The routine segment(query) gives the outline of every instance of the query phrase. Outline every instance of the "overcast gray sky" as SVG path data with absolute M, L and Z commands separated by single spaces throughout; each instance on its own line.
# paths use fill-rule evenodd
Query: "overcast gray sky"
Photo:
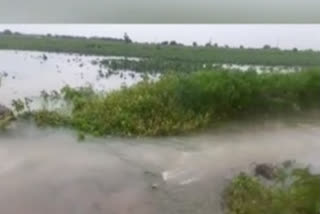
M 320 5 L 320 0 L 155 0 L 56 0 L 0 0 L 0 22 L 5 23 L 88 23 L 320 23 L 320 15 L 319 11 Z
M 265 44 L 269 44 L 275 46 L 286 49 L 290 49 L 294 47 L 301 49 L 316 49 L 320 50 L 320 25 L 258 25 L 231 25 L 226 24 L 208 25 L 167 25 L 163 24 L 159 25 L 119 25 L 114 24 L 110 25 L 106 24 L 102 25 L 66 25 L 60 24 L 50 25 L 46 24 L 42 25 L 0 25 L 0 30 L 9 29 L 20 32 L 44 34 L 48 33 L 55 34 L 75 35 L 88 36 L 123 37 L 124 32 L 127 32 L 134 41 L 145 42 L 158 42 L 166 40 L 175 40 L 187 44 L 192 44 L 193 41 L 203 44 L 209 41 L 223 45 L 227 44 L 231 46 L 236 46 L 243 45 L 247 47 L 261 47 Z

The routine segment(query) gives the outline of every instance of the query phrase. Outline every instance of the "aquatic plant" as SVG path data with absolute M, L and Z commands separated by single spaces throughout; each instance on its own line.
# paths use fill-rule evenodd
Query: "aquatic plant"
M 273 181 L 267 182 L 260 178 L 246 173 L 242 173 L 234 178 L 224 192 L 224 210 L 226 214 L 255 214 L 259 213 L 272 214 L 318 214 L 320 209 L 320 176 L 312 174 L 308 168 L 289 168 L 281 167 L 277 169 L 277 173 Z
M 16 99 L 18 100 L 13 100 L 12 102 L 12 106 L 17 114 L 22 112 L 25 108 L 25 102 L 20 99 Z
M 317 108 L 320 104 L 319 94 L 320 90 L 320 70 L 316 69 L 287 73 L 267 73 L 259 74 L 255 71 L 241 72 L 234 70 L 216 69 L 218 70 L 195 72 L 187 75 L 182 73 L 178 74 L 174 72 L 165 74 L 157 81 L 145 80 L 131 87 L 126 87 L 106 94 L 96 93 L 91 87 L 74 89 L 66 86 L 61 92 L 64 99 L 69 102 L 72 109 L 68 119 L 61 122 L 55 111 L 53 118 L 47 116 L 48 112 L 42 113 L 40 119 L 44 124 L 46 119 L 53 120 L 53 124 L 67 124 L 82 132 L 101 136 L 106 135 L 171 135 L 188 132 L 217 123 L 242 117 L 263 116 L 271 116 L 278 113 L 292 113 L 307 109 Z
M 49 111 L 45 109 L 41 110 L 39 110 L 28 113 L 23 115 L 25 118 L 32 117 L 38 126 L 42 127 L 45 126 L 56 126 L 54 127 L 62 126 L 66 126 L 70 125 L 70 118 L 66 115 L 60 113 L 56 111 Z
M 202 62 L 195 62 L 176 60 L 167 60 L 159 58 L 146 58 L 138 60 L 120 59 L 109 59 L 101 60 L 101 64 L 116 72 L 123 70 L 129 70 L 142 73 L 163 73 L 172 71 L 179 72 L 183 72 L 187 73 L 196 71 L 203 68 L 205 64 Z M 207 67 L 210 69 L 210 66 Z M 207 63 L 208 65 L 211 64 Z
M 15 117 L 12 111 L 8 108 L 7 107 L 0 104 L 0 131 L 5 130 L 10 124 L 14 119 L 15 121 Z

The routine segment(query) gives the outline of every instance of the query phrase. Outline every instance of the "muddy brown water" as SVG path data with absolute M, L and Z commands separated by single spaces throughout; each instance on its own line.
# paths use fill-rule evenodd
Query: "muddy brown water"
M 70 130 L 60 129 L 40 129 L 29 123 L 17 122 L 10 127 L 8 131 L 0 133 L 0 213 L 11 214 L 122 214 L 204 214 L 221 213 L 221 193 L 232 177 L 241 171 L 249 171 L 255 163 L 268 162 L 277 163 L 290 159 L 305 164 L 311 164 L 311 169 L 316 172 L 320 172 L 319 144 L 320 130 L 320 112 L 313 112 L 294 118 L 281 118 L 269 120 L 241 121 L 229 123 L 221 127 L 183 136 L 154 138 L 95 138 L 87 136 L 84 142 L 78 142 L 76 133 Z M 96 80 L 97 69 L 88 62 L 92 59 L 84 58 L 85 66 L 67 66 L 69 56 L 49 54 L 46 63 L 38 59 L 43 53 L 10 52 L 1 53 L 0 66 L 4 67 L 8 75 L 3 81 L 0 90 L 1 102 L 10 103 L 12 99 L 24 96 L 37 96 L 42 89 L 59 89 L 65 80 L 74 86 L 83 85 L 87 81 L 104 89 L 119 87 L 121 83 L 116 76 L 108 80 Z M 23 66 L 34 68 L 37 75 L 33 76 L 28 68 L 24 74 Z M 58 72 L 57 63 L 61 63 L 60 68 L 65 66 L 62 73 Z M 82 72 L 85 76 L 84 80 L 79 76 Z M 47 72 L 49 78 L 40 72 Z M 129 84 L 134 84 L 137 80 L 132 80 Z M 14 64 L 16 58 L 20 64 Z
M 249 170 L 253 163 L 267 162 L 276 163 L 290 159 L 305 164 L 312 164 L 311 170 L 318 172 L 320 168 L 320 160 L 319 156 L 320 146 L 319 140 L 320 134 L 320 114 L 318 113 L 307 119 L 297 119 L 289 122 L 280 120 L 260 121 L 253 123 L 243 122 L 233 123 L 223 128 L 186 136 L 159 138 L 118 138 L 112 137 L 99 139 L 88 137 L 81 143 L 77 142 L 76 134 L 69 130 L 55 129 L 39 129 L 30 124 L 18 123 L 7 132 L 0 135 L 0 213 L 14 214 L 19 213 L 29 214 L 52 213 L 71 214 L 95 214 L 106 213 L 127 214 L 193 213 L 221 213 L 221 192 L 232 176 L 242 171 Z

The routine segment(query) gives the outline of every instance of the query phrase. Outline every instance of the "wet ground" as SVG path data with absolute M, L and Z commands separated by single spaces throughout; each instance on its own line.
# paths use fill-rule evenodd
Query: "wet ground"
M 223 127 L 185 136 L 160 138 L 98 138 L 87 137 L 84 142 L 78 142 L 76 132 L 60 129 L 39 129 L 32 125 L 19 122 L 15 124 L 6 132 L 0 134 L 0 213 L 11 214 L 103 214 L 198 214 L 221 214 L 221 192 L 232 176 L 243 170 L 248 170 L 256 163 L 267 162 L 276 163 L 291 159 L 306 164 L 312 164 L 312 170 L 320 172 L 319 144 L 320 130 L 320 112 L 314 112 L 300 117 L 287 119 L 259 120 L 248 122 L 240 121 L 227 124 Z M 58 78 L 42 76 L 41 72 L 52 72 L 59 76 L 54 63 L 47 65 L 56 56 L 58 60 L 61 55 L 48 55 L 48 61 L 41 63 L 41 53 L 37 53 L 34 58 L 27 55 L 25 60 L 30 63 L 19 64 L 20 68 L 38 65 L 37 76 L 31 76 L 31 71 L 14 69 L 14 63 L 4 69 L 9 72 L 0 91 L 1 102 L 5 101 L 9 102 L 12 96 L 36 96 L 40 89 L 56 89 Z M 75 66 L 74 70 L 66 67 L 72 74 L 70 79 L 76 86 L 90 80 L 91 75 L 94 83 L 97 74 L 96 69 L 87 71 L 88 78 L 73 80 L 84 67 Z M 22 56 L 26 52 L 20 52 L 18 59 Z M 11 85 L 17 92 L 9 90 Z M 8 79 L 14 75 L 17 79 Z M 35 60 L 39 63 L 31 63 Z M 1 59 L 0 65 L 4 64 Z

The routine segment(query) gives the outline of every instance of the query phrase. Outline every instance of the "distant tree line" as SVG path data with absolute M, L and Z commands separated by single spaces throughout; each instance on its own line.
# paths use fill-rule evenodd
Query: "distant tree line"
M 70 39 L 76 39 L 108 41 L 124 42 L 127 44 L 133 43 L 132 38 L 131 40 L 130 36 L 126 33 L 125 32 L 123 38 L 101 37 L 96 36 L 88 37 L 81 36 L 59 35 L 53 35 L 49 33 L 45 35 L 29 34 L 25 34 L 17 32 L 14 32 L 8 29 L 4 29 L 6 30 L 0 31 L 0 36 L 2 35 L 11 36 L 9 35 L 22 36 L 33 36 L 39 38 L 39 37 L 46 38 Z M 199 45 L 196 41 L 192 42 L 191 46 L 195 48 L 200 47 L 204 47 L 223 48 L 227 49 L 231 48 L 228 45 L 220 46 L 216 43 L 212 44 L 211 40 L 209 41 L 203 45 Z M 158 50 L 159 48 L 160 50 L 161 46 L 188 46 L 173 40 L 169 41 L 164 41 L 157 43 L 155 43 Z M 281 49 L 277 47 L 270 47 L 272 46 L 267 44 L 262 47 L 262 49 L 266 50 L 281 51 Z M 299 50 L 295 47 L 291 49 L 294 52 L 298 52 Z M 243 45 L 239 45 L 239 49 L 246 49 Z M 313 52 L 313 50 L 309 49 L 311 50 L 306 50 L 309 52 Z M 246 48 L 249 49 L 257 49 L 255 48 Z

